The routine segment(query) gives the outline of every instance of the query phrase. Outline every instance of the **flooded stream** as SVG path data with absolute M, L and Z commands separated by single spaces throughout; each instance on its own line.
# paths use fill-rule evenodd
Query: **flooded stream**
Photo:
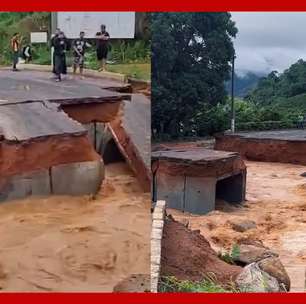
M 106 165 L 106 179 L 97 197 L 87 197 L 53 196 L 45 198 L 30 198 L 18 201 L 0 204 L 0 288 L 5 291 L 112 291 L 115 284 L 132 274 L 150 274 L 150 232 L 151 226 L 150 211 L 150 195 L 143 193 L 136 179 L 124 163 Z

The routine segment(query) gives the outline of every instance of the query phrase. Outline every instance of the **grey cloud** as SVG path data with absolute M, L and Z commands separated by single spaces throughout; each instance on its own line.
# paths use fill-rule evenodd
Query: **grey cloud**
M 248 71 L 252 71 L 258 73 L 267 73 L 273 70 L 277 70 L 281 72 L 299 59 L 306 59 L 306 13 L 302 12 L 267 13 L 243 12 L 244 13 L 233 12 L 231 18 L 235 21 L 239 31 L 234 42 L 237 57 L 236 62 L 236 69 L 240 75 Z

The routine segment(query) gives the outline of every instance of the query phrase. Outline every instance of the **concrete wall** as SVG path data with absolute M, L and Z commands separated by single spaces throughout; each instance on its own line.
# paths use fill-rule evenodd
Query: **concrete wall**
M 166 201 L 167 207 L 197 214 L 205 214 L 214 209 L 215 207 L 215 200 L 216 178 L 180 176 L 174 176 L 163 173 L 157 173 L 156 183 L 157 199 Z
M 158 172 L 154 181 L 157 200 L 165 200 L 168 208 L 178 209 L 179 210 L 196 214 L 205 214 L 215 209 L 215 203 L 216 197 L 223 199 L 229 202 L 237 203 L 245 200 L 245 194 L 246 176 L 245 172 L 241 172 L 241 174 L 230 176 L 223 179 L 222 176 L 218 182 L 216 177 L 194 177 L 182 175 L 173 176 L 163 172 Z
M 91 161 L 57 165 L 50 168 L 11 177 L 1 181 L 0 188 L 0 202 L 9 200 L 20 199 L 33 195 L 45 196 L 50 194 L 77 195 L 96 194 L 99 190 L 104 178 L 104 166 L 102 160 L 97 161 Z
M 158 292 L 158 286 L 160 277 L 161 261 L 161 244 L 163 235 L 163 231 L 165 216 L 165 201 L 157 201 L 153 212 L 152 219 L 151 242 L 151 292 Z

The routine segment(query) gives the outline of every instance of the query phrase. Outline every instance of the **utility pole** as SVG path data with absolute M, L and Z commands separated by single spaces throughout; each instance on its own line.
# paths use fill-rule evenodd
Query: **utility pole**
M 235 70 L 234 66 L 236 55 L 235 57 L 235 53 L 232 58 L 232 67 L 231 84 L 231 132 L 234 133 L 235 131 L 235 116 L 234 99 L 234 80 Z
M 53 35 L 54 34 L 57 27 L 57 12 L 52 12 L 51 15 L 51 30 L 49 34 L 49 38 L 48 36 L 49 41 L 50 41 Z M 54 49 L 55 48 L 51 47 L 51 65 L 53 66 L 54 62 L 53 64 L 53 55 Z

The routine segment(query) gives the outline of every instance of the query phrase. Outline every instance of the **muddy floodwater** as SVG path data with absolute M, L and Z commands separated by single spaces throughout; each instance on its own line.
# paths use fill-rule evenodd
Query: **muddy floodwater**
M 151 227 L 150 210 L 150 195 L 143 193 L 136 179 L 124 163 L 106 165 L 106 178 L 100 191 L 96 197 L 84 197 L 52 196 L 45 198 L 32 198 L 0 204 L 0 289 L 6 291 L 112 291 L 115 284 L 132 274 L 149 274 L 150 268 L 150 231 Z
M 292 291 L 305 291 L 306 251 L 306 177 L 301 176 L 306 172 L 306 167 L 297 165 L 288 164 L 257 162 L 246 161 L 247 169 L 247 200 L 243 206 L 234 206 L 222 201 L 217 201 L 217 209 L 205 216 L 195 216 L 173 210 L 168 210 L 176 219 L 181 220 L 185 219 L 189 221 L 190 229 L 200 229 L 201 233 L 210 241 L 213 248 L 217 250 L 225 249 L 230 250 L 233 245 L 242 239 L 247 239 L 262 240 L 264 244 L 279 254 L 280 258 L 286 269 L 291 279 Z M 257 227 L 242 233 L 234 231 L 230 223 L 238 219 L 248 219 L 256 222 Z

